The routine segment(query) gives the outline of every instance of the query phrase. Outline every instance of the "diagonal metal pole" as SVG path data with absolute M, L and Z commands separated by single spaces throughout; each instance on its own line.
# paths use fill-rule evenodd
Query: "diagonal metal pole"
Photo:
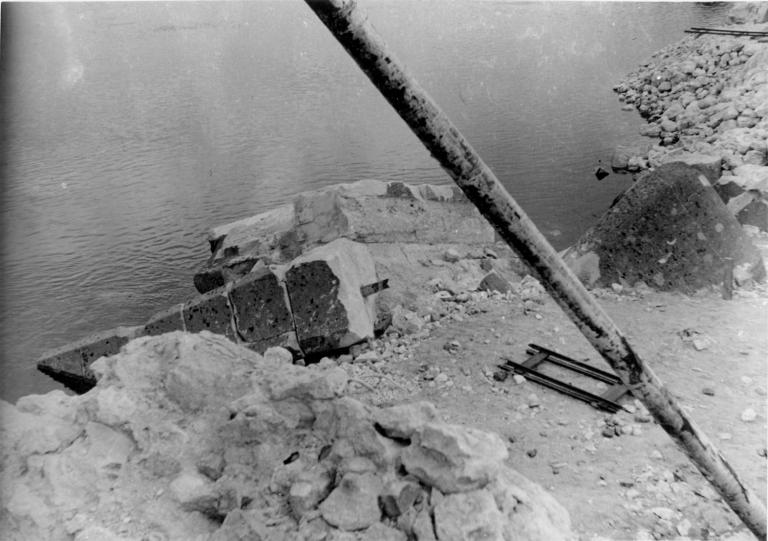
M 304 0 L 312 9 L 432 154 L 500 235 L 521 257 L 555 300 L 638 399 L 642 401 L 652 415 L 687 455 L 749 529 L 760 539 L 766 539 L 766 508 L 758 497 L 746 487 L 719 451 L 681 408 L 650 368 L 633 350 L 624 335 L 570 270 L 519 205 L 505 190 L 494 174 L 430 97 L 392 54 L 353 0 Z

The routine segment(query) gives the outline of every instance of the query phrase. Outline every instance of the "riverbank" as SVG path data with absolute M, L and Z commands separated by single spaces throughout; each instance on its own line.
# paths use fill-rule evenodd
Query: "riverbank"
M 695 34 L 663 49 L 614 87 L 627 110 L 636 110 L 649 123 L 639 132 L 650 139 L 648 145 L 618 148 L 611 163 L 615 170 L 636 172 L 678 160 L 700 167 L 715 185 L 718 192 L 742 224 L 755 226 L 762 231 L 768 230 L 768 38 L 757 39 L 743 36 Z M 732 26 L 768 32 L 768 23 Z
M 97 361 L 98 387 L 80 398 L 57 393 L 22 399 L 14 406 L 3 404 L 3 529 L 20 539 L 236 539 L 251 536 L 318 539 L 404 539 L 406 531 L 419 539 L 452 538 L 465 526 L 491 526 L 498 535 L 510 524 L 531 539 L 567 537 L 569 528 L 560 506 L 570 513 L 573 530 L 581 539 L 746 538 L 738 521 L 640 405 L 627 399 L 620 414 L 608 415 L 521 378 L 503 378 L 495 369 L 504 357 L 523 360 L 527 343 L 534 342 L 605 368 L 590 346 L 503 244 L 378 242 L 382 271 L 395 286 L 387 304 L 393 323 L 384 336 L 330 356 L 312 369 L 291 365 L 285 350 L 276 349 L 261 357 L 211 335 L 170 334 L 131 341 L 122 354 Z M 713 437 L 748 484 L 765 493 L 766 359 L 768 344 L 763 325 L 768 298 L 764 286 L 736 289 L 734 301 L 723 301 L 718 290 L 705 288 L 692 297 L 621 285 L 592 291 L 706 433 Z M 434 470 L 427 457 L 444 451 L 452 466 Z M 426 428 L 437 417 L 472 429 Z M 438 406 L 396 410 L 390 407 L 424 399 Z M 547 491 L 509 474 L 509 466 L 524 473 Z M 485 483 L 488 471 L 503 471 L 504 483 Z M 491 269 L 500 276 L 496 284 L 479 287 Z M 469 432 L 479 428 L 502 436 Z M 406 475 L 394 465 L 403 461 Z

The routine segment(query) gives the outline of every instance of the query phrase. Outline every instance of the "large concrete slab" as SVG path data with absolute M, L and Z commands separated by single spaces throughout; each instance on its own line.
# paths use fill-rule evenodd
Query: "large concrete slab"
M 727 258 L 733 258 L 735 266 L 746 265 L 755 279 L 761 281 L 766 277 L 761 255 L 743 232 L 741 226 L 714 190 L 706 177 L 698 170 L 682 163 L 670 163 L 645 173 L 579 241 L 565 252 L 564 259 L 586 285 L 608 286 L 613 283 L 633 284 L 640 280 L 657 289 L 690 292 L 702 287 L 722 283 Z

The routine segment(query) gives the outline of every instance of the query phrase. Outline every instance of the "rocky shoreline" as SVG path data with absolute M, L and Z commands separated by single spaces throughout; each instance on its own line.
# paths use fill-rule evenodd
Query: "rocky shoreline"
M 768 40 L 739 36 L 693 34 L 659 51 L 639 68 L 614 87 L 627 110 L 636 110 L 648 123 L 639 133 L 651 139 L 647 145 L 618 147 L 613 157 L 612 166 L 615 171 L 637 172 L 667 163 L 680 161 L 700 168 L 707 173 L 721 196 L 742 224 L 751 225 L 762 231 L 768 230 Z M 768 31 L 768 22 L 763 20 L 765 9 L 758 4 L 737 20 L 751 22 L 726 28 Z
M 118 345 L 119 352 L 82 365 L 98 378 L 95 388 L 78 397 L 58 391 L 21 398 L 15 405 L 0 401 L 0 503 L 0 530 L 10 539 L 137 541 L 271 539 L 331 540 L 566 539 L 607 531 L 630 538 L 727 538 L 740 526 L 698 474 L 673 463 L 675 448 L 638 402 L 625 404 L 625 411 L 607 417 L 526 382 L 522 376 L 506 382 L 492 369 L 500 354 L 532 340 L 587 355 L 588 348 L 526 270 L 453 189 L 369 182 L 300 197 L 296 203 L 269 214 L 213 229 L 211 239 L 212 257 L 195 278 L 204 299 L 221 297 L 222 309 L 236 311 L 231 285 L 331 242 L 362 243 L 375 261 L 377 274 L 391 278 L 392 288 L 376 297 L 376 307 L 388 313 L 390 324 L 384 336 L 373 337 L 304 367 L 287 348 L 265 346 L 258 353 L 208 331 L 208 318 L 198 334 L 186 333 L 185 305 L 174 309 L 173 322 L 156 333 L 150 322 Z M 616 88 L 622 100 L 650 121 L 645 133 L 659 142 L 614 163 L 615 169 L 637 171 L 682 161 L 703 172 L 750 235 L 760 236 L 768 182 L 768 45 L 743 38 L 690 37 L 661 51 Z M 759 367 L 741 382 L 763 398 L 765 338 L 745 336 L 734 316 L 720 342 L 695 329 L 684 328 L 686 343 L 650 328 L 644 342 L 663 342 L 674 361 L 698 362 L 711 349 L 711 366 L 730 356 Z M 604 303 L 664 316 L 664 305 L 694 301 L 651 291 L 646 284 L 615 284 L 593 291 Z M 658 463 L 622 473 L 603 467 L 609 457 L 631 454 L 615 442 L 642 435 L 627 447 L 640 448 L 644 438 L 667 442 L 648 453 Z M 592 522 L 593 498 L 606 505 L 623 505 L 634 531 Z M 574 490 L 550 493 L 510 467 L 535 469 L 536 456 L 544 461 L 548 484 L 573 476 Z M 459 426 L 456 420 L 483 411 L 483 426 L 503 424 L 506 435 Z M 605 501 L 575 492 L 594 471 L 597 491 L 617 484 Z M 726 308 L 711 287 L 698 291 L 695 309 Z M 743 288 L 735 295 L 756 313 L 765 291 Z M 232 340 L 244 336 L 243 320 L 233 315 L 219 321 Z M 728 397 L 723 386 L 706 386 L 705 397 Z M 751 409 L 743 423 L 764 422 L 764 412 Z M 637 327 L 654 314 L 632 312 L 628 319 Z M 571 430 L 556 461 L 557 433 Z M 442 410 L 416 399 L 423 395 L 444 403 Z M 509 327 L 514 319 L 514 331 L 504 336 L 494 326 Z M 758 466 L 764 470 L 765 437 Z M 361 197 L 377 211 L 365 213 Z M 385 223 L 398 225 L 388 232 L 379 227 Z M 480 406 L 495 399 L 488 412 Z

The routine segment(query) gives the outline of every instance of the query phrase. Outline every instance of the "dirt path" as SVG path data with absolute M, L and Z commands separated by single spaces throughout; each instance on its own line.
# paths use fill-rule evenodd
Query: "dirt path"
M 604 369 L 608 367 L 550 298 L 525 315 L 520 299 L 480 298 L 475 293 L 467 303 L 443 302 L 445 316 L 413 335 L 400 338 L 393 334 L 372 343 L 378 354 L 367 361 L 344 364 L 353 375 L 377 388 L 374 394 L 361 389 L 360 397 L 380 404 L 426 399 L 435 403 L 446 420 L 498 432 L 509 440 L 510 464 L 532 480 L 548 488 L 569 511 L 580 538 L 639 539 L 668 538 L 719 539 L 743 526 L 658 425 L 650 422 L 630 396 L 622 400 L 631 409 L 612 416 L 532 382 L 495 381 L 492 374 L 503 355 L 522 363 L 527 343 L 533 342 Z M 603 290 L 597 292 L 602 305 L 669 388 L 747 482 L 761 495 L 766 494 L 766 362 L 768 351 L 768 294 L 741 291 L 733 301 L 724 301 L 714 292 L 693 298 L 667 293 L 621 294 Z M 625 434 L 608 438 L 603 435 L 607 420 L 619 430 Z M 753 421 L 742 421 L 742 413 L 750 407 L 757 415 Z M 681 336 L 696 336 L 699 349 Z

